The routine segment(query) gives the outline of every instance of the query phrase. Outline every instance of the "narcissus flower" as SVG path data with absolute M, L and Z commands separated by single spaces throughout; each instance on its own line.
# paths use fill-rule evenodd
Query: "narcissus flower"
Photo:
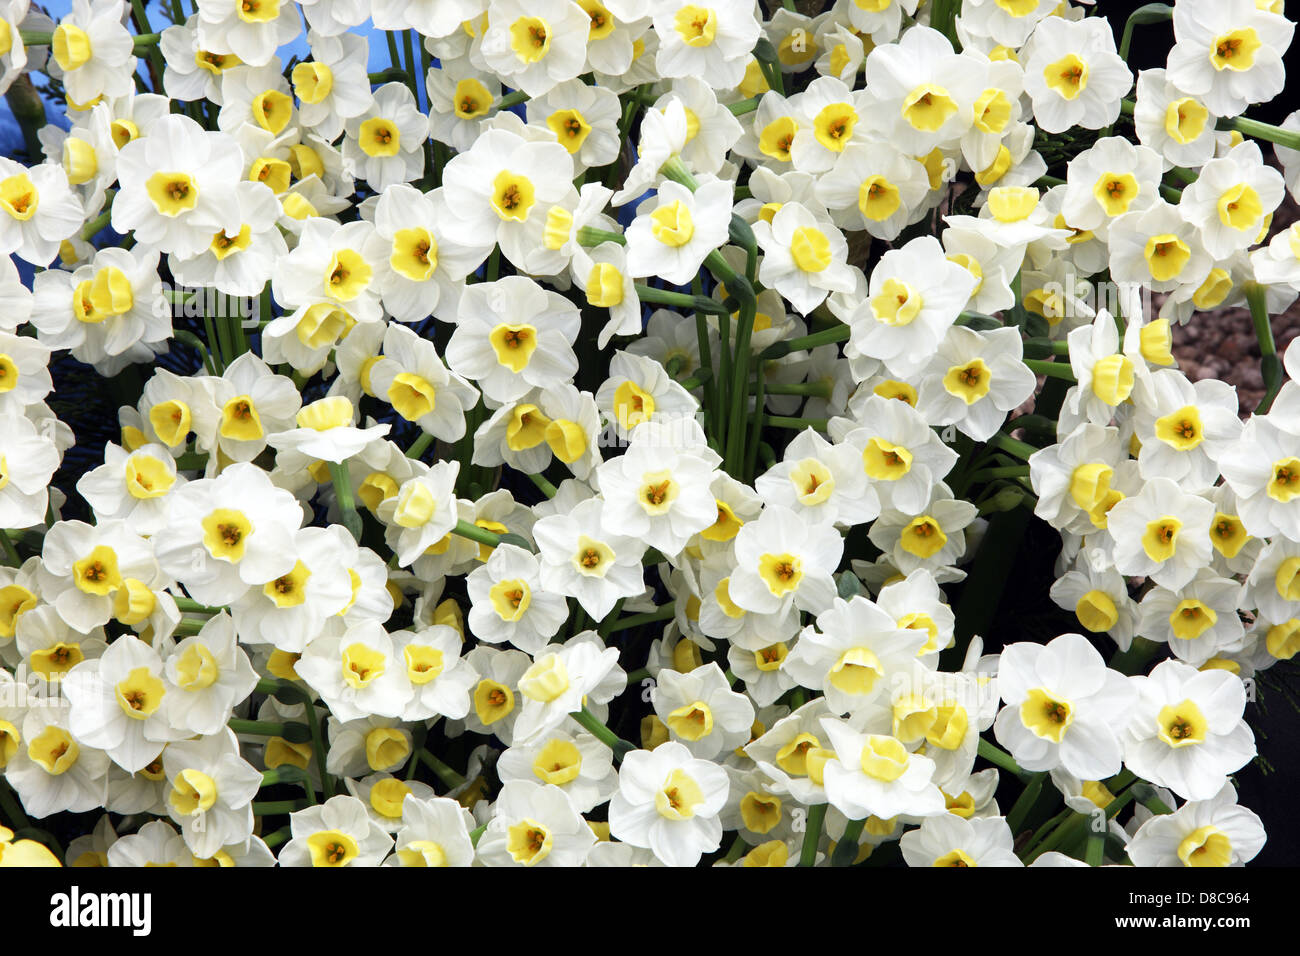
M 723 179 L 701 184 L 694 192 L 677 182 L 666 181 L 659 186 L 656 198 L 645 203 L 627 230 L 628 270 L 635 276 L 658 276 L 675 285 L 688 285 L 708 255 L 726 242 L 732 201 L 732 183 Z
M 1124 763 L 1136 774 L 1189 800 L 1208 800 L 1218 794 L 1227 781 L 1227 775 L 1245 765 L 1256 753 L 1253 733 L 1242 717 L 1247 697 L 1241 679 L 1233 673 L 1215 669 L 1199 671 L 1179 661 L 1167 660 L 1156 666 L 1148 676 L 1132 678 L 1140 694 L 1126 733 Z
M 1016 867 L 1025 865 L 1013 852 L 1013 835 L 1004 817 L 966 819 L 950 814 L 928 818 L 922 821 L 920 828 L 905 833 L 900 840 L 900 848 L 907 865 L 915 867 Z
M 726 89 L 736 87 L 744 76 L 748 58 L 760 36 L 761 29 L 752 6 L 744 0 L 711 0 L 706 5 L 678 0 L 662 0 L 653 7 L 654 28 L 660 42 L 654 65 L 665 78 L 696 76 L 716 89 Z
M 1266 839 L 1262 821 L 1253 811 L 1238 805 L 1236 791 L 1229 782 L 1212 798 L 1190 801 L 1173 813 L 1154 815 L 1141 826 L 1128 842 L 1126 851 L 1135 866 L 1227 867 L 1244 865 L 1258 854 Z
M 493 807 L 493 815 L 477 846 L 478 861 L 486 866 L 564 867 L 581 865 L 597 838 L 573 805 L 567 794 L 558 787 L 527 781 L 517 781 L 504 785 Z
M 156 650 L 134 636 L 126 635 L 114 640 L 101 658 L 82 662 L 69 671 L 62 682 L 62 690 L 71 703 L 67 727 L 79 742 L 106 752 L 119 767 L 134 774 L 156 759 L 167 743 L 187 737 L 189 733 L 173 725 L 165 700 L 169 693 L 163 678 L 163 663 Z
M 208 249 L 216 233 L 239 234 L 239 207 L 234 195 L 244 159 L 236 141 L 225 133 L 207 131 L 183 114 L 171 114 L 158 120 L 149 136 L 127 142 L 118 155 L 117 165 L 120 188 L 112 208 L 112 227 L 121 234 L 132 233 L 138 242 L 186 260 Z
M 1195 0 L 1176 9 L 1173 18 L 1175 43 L 1169 54 L 1167 69 L 1168 80 L 1187 92 L 1201 99 L 1214 114 L 1224 116 L 1239 115 L 1249 104 L 1269 101 L 1284 89 L 1285 73 L 1282 57 L 1293 37 L 1294 24 L 1277 11 L 1247 0 Z
M 1119 115 L 1121 100 L 1134 81 L 1131 72 L 1116 52 L 1114 38 L 1108 22 L 1103 18 L 1091 17 L 1075 21 L 1049 16 L 1038 24 L 1031 39 L 1032 51 L 1025 65 L 1025 88 L 1032 100 L 1035 119 L 1042 131 L 1060 134 L 1074 125 L 1089 129 L 1099 129 L 1114 121 Z
M 779 505 L 767 505 L 757 520 L 745 523 L 735 538 L 736 567 L 729 582 L 730 599 L 740 608 L 764 614 L 785 614 L 792 605 L 815 614 L 829 607 L 836 594 L 831 572 L 838 564 L 843 551 L 843 542 L 838 532 L 829 524 L 811 524 L 795 513 Z
M 379 866 L 393 846 L 393 840 L 368 814 L 365 805 L 357 797 L 338 795 L 321 804 L 290 814 L 291 839 L 279 853 L 280 866 L 353 867 Z
M 726 772 L 712 761 L 695 758 L 684 745 L 671 741 L 662 744 L 653 751 L 637 750 L 627 755 L 619 769 L 619 790 L 611 799 L 609 814 L 611 835 L 624 842 L 651 849 L 658 859 L 671 866 L 688 866 L 696 864 L 702 854 L 717 849 L 721 842 L 722 826 L 718 816 L 726 801 L 730 785 Z
M 1037 771 L 1062 768 L 1082 779 L 1101 779 L 1120 771 L 1123 747 L 1119 734 L 1135 705 L 1137 694 L 1128 677 L 1107 668 L 1099 652 L 1080 634 L 1065 634 L 1044 645 L 1019 643 L 1008 646 L 1001 654 L 998 672 L 998 691 L 1007 705 L 999 712 L 994 728 L 999 742 L 1010 750 L 1020 766 Z

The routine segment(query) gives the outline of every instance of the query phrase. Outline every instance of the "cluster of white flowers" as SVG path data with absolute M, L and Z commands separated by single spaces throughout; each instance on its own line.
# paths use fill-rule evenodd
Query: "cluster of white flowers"
M 42 72 L 65 95 L 66 121 L 30 130 L 44 154 L 0 167 L 0 865 L 432 866 L 813 865 L 1241 865 L 1264 845 L 1263 822 L 1238 802 L 1232 777 L 1257 755 L 1246 707 L 1256 674 L 1300 652 L 1300 349 L 1278 356 L 1268 322 L 1300 296 L 1300 225 L 1272 225 L 1288 188 L 1300 199 L 1300 112 L 1276 127 L 1240 115 L 1283 92 L 1292 25 L 1266 0 L 1177 0 L 1167 67 L 1133 76 L 1113 24 L 1082 0 L 836 0 L 815 17 L 734 0 L 207 0 L 158 33 L 123 0 L 77 0 L 59 23 L 8 0 L 0 4 L 0 87 Z M 1041 644 L 985 632 L 1013 554 L 990 523 L 1031 511 L 1063 541 L 1050 592 L 1067 632 Z M 1237 304 L 1255 317 L 1268 396 L 1243 424 L 1234 387 L 1178 371 L 1171 327 Z M 60 363 L 142 379 L 98 465 L 54 486 L 79 419 L 55 415 Z M 94 811 L 94 831 L 68 833 L 59 820 Z M 370 46 L 386 31 L 391 60 L 376 74 Z

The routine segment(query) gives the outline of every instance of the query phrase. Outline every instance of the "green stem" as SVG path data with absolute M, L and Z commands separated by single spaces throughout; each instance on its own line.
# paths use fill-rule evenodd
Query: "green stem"
M 827 419 L 818 419 L 769 415 L 763 414 L 764 423 L 772 426 L 800 430 L 810 427 L 825 433 L 828 423 Z
M 263 721 L 233 718 L 227 722 L 228 727 L 237 734 L 245 734 L 263 736 L 279 736 L 292 743 L 305 743 L 311 739 L 311 733 L 306 725 L 298 723 Z
M 1088 837 L 1086 847 L 1084 860 L 1090 867 L 1100 867 L 1104 861 L 1104 850 L 1107 836 L 1107 832 L 1091 832 Z
M 978 755 L 1002 769 L 1013 774 L 1024 781 L 1028 781 L 1031 775 L 1020 767 L 1010 755 L 986 739 L 980 738 L 978 745 Z
M 1042 772 L 1032 774 L 1024 789 L 1006 816 L 1007 825 L 1013 834 L 1019 831 L 1023 824 L 1025 818 L 1041 793 L 1047 773 Z
M 502 536 L 461 519 L 452 530 L 454 534 L 494 548 L 502 542 Z
M 575 721 L 612 750 L 616 762 L 620 762 L 626 754 L 637 749 L 634 745 L 620 738 L 585 707 L 570 715 Z
M 462 786 L 466 783 L 466 778 L 431 753 L 428 749 L 421 747 L 418 752 L 419 760 L 431 769 L 450 790 Z
M 1130 676 L 1143 672 L 1146 666 L 1161 650 L 1162 644 L 1135 635 L 1129 648 L 1113 656 L 1108 665 L 1109 668 Z
M 406 457 L 413 459 L 420 459 L 423 454 L 433 441 L 435 437 L 431 434 L 426 432 L 420 435 L 412 444 L 406 453 Z
M 1277 126 L 1240 116 L 1233 118 L 1220 120 L 1218 125 L 1220 129 L 1236 130 L 1244 135 L 1268 141 L 1293 150 L 1300 150 L 1300 132 L 1283 129 Z
M 842 867 L 851 866 L 856 859 L 859 848 L 859 841 L 866 822 L 866 818 L 849 821 L 841 838 L 836 844 L 831 856 L 831 866 L 836 867 Z
M 288 814 L 305 809 L 308 805 L 307 801 L 302 799 L 295 799 L 291 800 L 265 801 L 255 801 L 251 804 L 254 816 L 262 816 L 284 814 Z
M 827 809 L 827 803 L 813 804 L 808 809 L 805 834 L 802 844 L 799 865 L 801 867 L 810 867 L 815 866 L 818 846 Z
M 725 457 L 724 466 L 732 476 L 743 479 L 743 464 L 745 457 L 745 440 L 747 433 L 745 415 L 748 409 L 748 385 L 751 354 L 750 346 L 755 316 L 755 303 L 747 300 L 742 306 L 738 319 L 735 351 L 733 387 L 731 395 L 730 421 L 727 432 L 727 453 Z M 755 414 L 762 414 L 757 408 Z
M 263 772 L 261 786 L 265 787 L 280 784 L 301 783 L 308 779 L 306 772 L 296 766 L 288 765 L 283 765 L 274 769 Z
M 175 597 L 174 600 L 178 609 L 184 612 L 195 612 L 213 615 L 220 613 L 224 608 L 205 605 L 185 597 Z
M 357 510 L 349 473 L 345 464 L 336 462 L 328 462 L 329 470 L 342 515 L 343 524 L 356 541 L 360 542 L 362 535 L 362 520 Z
M 828 344 L 833 344 L 847 340 L 850 336 L 850 326 L 843 324 L 838 324 L 829 328 L 800 337 L 784 341 L 778 341 L 764 350 L 760 357 L 767 360 L 780 358 L 794 351 L 809 350 Z
M 1173 7 L 1158 3 L 1151 3 L 1137 9 L 1128 17 L 1123 31 L 1118 53 L 1121 59 L 1127 62 L 1133 33 L 1135 26 L 1142 24 L 1148 24 L 1166 21 L 1173 17 Z
M 1261 351 L 1261 372 L 1266 391 L 1254 414 L 1267 414 L 1281 388 L 1283 381 L 1283 368 L 1277 352 L 1267 305 L 1267 289 L 1258 283 L 1250 282 L 1244 287 L 1255 333 Z
M 1000 432 L 992 436 L 989 443 L 1007 452 L 1016 457 L 1027 461 L 1033 454 L 1038 453 L 1039 449 L 1025 442 L 1012 438 L 1004 433 Z
M 1022 466 L 1009 466 L 984 469 L 976 472 L 969 478 L 971 482 L 982 479 L 987 480 L 999 478 L 1027 477 L 1030 473 L 1028 465 Z
M 0 777 L 0 809 L 4 814 L 11 829 L 17 831 L 31 826 L 31 822 L 20 802 L 12 791 L 8 782 Z
M 647 624 L 670 619 L 675 616 L 675 605 L 669 604 L 658 608 L 654 611 L 630 615 L 616 620 L 612 620 L 600 627 L 599 633 L 604 636 Z
M 1034 373 L 1061 379 L 1073 383 L 1077 381 L 1071 366 L 1067 363 L 1052 362 L 1030 359 L 1024 359 L 1022 363 Z
M 724 862 L 734 863 L 743 857 L 749 846 L 741 836 L 737 834 L 727 852 L 724 858 Z
M 1161 815 L 1173 813 L 1173 809 L 1162 801 L 1153 787 L 1143 781 L 1131 786 L 1129 791 L 1140 803 L 1154 814 Z
M 622 233 L 600 229 L 588 226 L 583 226 L 577 231 L 578 242 L 585 247 L 594 247 L 606 242 L 614 242 L 620 245 L 626 245 L 626 238 Z
M 504 96 L 495 104 L 495 108 L 499 111 L 527 101 L 530 97 L 522 91 L 514 91 Z
M 756 363 L 754 398 L 754 410 L 750 427 L 750 434 L 744 464 L 742 480 L 751 481 L 755 470 L 758 448 L 760 443 L 765 401 L 766 373 L 764 361 L 760 357 Z
M 634 283 L 635 289 L 640 301 L 673 306 L 688 310 L 719 315 L 729 314 L 721 304 L 707 297 L 669 291 L 660 289 L 640 283 Z
M 417 69 L 412 40 L 412 29 L 402 31 L 403 49 L 405 54 L 408 85 L 418 109 L 420 101 L 416 73 Z
M 176 339 L 196 350 L 199 354 L 202 364 L 207 370 L 210 375 L 217 375 L 216 367 L 213 359 L 204 343 L 194 334 L 186 330 L 176 330 L 173 334 Z
M 752 97 L 730 104 L 727 108 L 733 115 L 740 116 L 752 112 L 757 109 L 760 97 Z
M 792 384 L 781 384 L 763 385 L 756 379 L 752 391 L 758 391 L 761 386 L 768 394 L 779 395 L 794 395 L 809 396 L 828 399 L 832 391 L 828 382 L 815 382 Z
M 0 529 L 0 544 L 3 548 L 7 562 L 13 567 L 20 567 L 23 562 L 6 530 Z
M 368 76 L 369 82 L 373 85 L 381 85 L 388 82 L 397 81 L 403 81 L 407 78 L 405 71 L 397 67 L 389 67 L 380 71 L 369 73 Z
M 660 173 L 667 178 L 679 183 L 694 193 L 698 187 L 698 183 L 678 155 L 672 155 L 660 168 Z
M 528 476 L 534 485 L 548 498 L 553 498 L 557 492 L 557 488 L 541 475 L 530 473 Z

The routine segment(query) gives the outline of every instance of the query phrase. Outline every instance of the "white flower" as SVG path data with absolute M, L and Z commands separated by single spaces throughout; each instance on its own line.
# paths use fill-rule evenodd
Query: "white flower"
M 459 375 L 449 371 L 439 357 L 434 343 L 421 338 L 416 332 L 392 322 L 384 334 L 383 357 L 372 365 L 369 374 L 371 391 L 386 401 L 405 419 L 417 423 L 422 430 L 446 441 L 455 441 L 465 434 L 465 411 L 477 403 L 479 392 Z
M 603 518 L 604 502 L 598 499 L 590 499 L 579 504 L 566 514 L 556 514 L 541 518 L 534 526 L 533 533 L 539 547 L 541 583 L 546 590 L 574 597 L 594 620 L 601 620 L 611 611 L 618 598 L 639 596 L 644 588 L 641 558 L 646 548 L 645 543 L 629 536 L 608 531 L 608 524 Z
M 1031 39 L 1032 51 L 1025 66 L 1025 88 L 1032 100 L 1035 120 L 1045 133 L 1061 133 L 1073 126 L 1097 130 L 1114 122 L 1120 111 L 1120 101 L 1132 86 L 1133 76 L 1116 52 L 1114 39 L 1109 22 L 1103 17 L 1090 17 L 1075 21 L 1049 16 L 1038 24 Z
M 139 771 L 160 755 L 167 742 L 185 738 L 189 733 L 172 725 L 165 701 L 168 691 L 163 680 L 163 663 L 156 650 L 132 635 L 124 635 L 113 641 L 100 659 L 83 661 L 67 673 L 61 686 L 71 705 L 67 727 L 77 739 L 86 745 L 104 750 L 118 766 L 130 773 Z
M 688 285 L 709 253 L 726 243 L 731 214 L 732 184 L 726 180 L 703 182 L 694 193 L 678 182 L 664 181 L 658 188 L 656 198 L 638 207 L 638 214 L 626 231 L 628 271 L 635 276 L 658 276 L 675 285 Z
M 345 121 L 364 113 L 373 101 L 367 71 L 368 43 L 364 37 L 348 33 L 335 36 L 326 36 L 310 31 L 308 37 L 312 55 L 310 60 L 302 61 L 295 65 L 291 75 L 299 102 L 299 119 L 304 127 L 311 128 L 323 139 L 333 141 L 343 129 Z M 313 9 L 319 9 L 326 4 L 317 4 Z
M 1282 92 L 1285 82 L 1285 70 L 1281 56 L 1291 42 L 1295 24 L 1282 15 L 1250 0 L 1191 0 L 1176 8 L 1173 17 L 1175 44 L 1169 53 L 1167 68 L 1168 81 L 1202 100 L 1213 113 L 1219 116 L 1236 116 L 1252 103 L 1266 102 Z
M 717 505 L 709 486 L 717 465 L 717 456 L 701 441 L 697 444 L 673 440 L 673 423 L 645 422 L 633 429 L 631 445 L 624 454 L 602 464 L 597 471 L 604 505 L 600 518 L 608 529 L 637 538 L 667 555 L 674 555 L 681 551 L 691 537 L 711 526 L 717 520 Z
M 927 817 L 946 813 L 944 797 L 932 780 L 935 764 L 927 757 L 912 753 L 896 738 L 888 735 L 859 732 L 846 722 L 825 716 L 820 722 L 822 730 L 828 738 L 833 757 L 826 759 L 823 768 L 827 801 L 851 820 L 874 816 L 887 820 L 902 814 L 912 817 Z
M 446 359 L 455 372 L 476 383 L 490 401 L 500 403 L 520 400 L 532 387 L 541 389 L 567 383 L 577 371 L 578 363 L 572 348 L 580 329 L 580 312 L 568 299 L 524 276 L 511 276 L 492 282 L 477 283 L 464 289 L 457 306 L 456 329 L 447 345 Z
M 1236 792 L 1230 783 L 1225 783 L 1222 789 L 1212 798 L 1190 801 L 1173 813 L 1154 815 L 1141 826 L 1128 842 L 1125 850 L 1135 866 L 1146 867 L 1154 866 L 1217 867 L 1242 866 L 1256 856 L 1265 843 L 1266 837 L 1260 817 L 1247 808 L 1238 806 Z
M 907 865 L 914 867 L 985 867 L 992 866 L 1013 867 L 1024 866 L 1013 850 L 1013 835 L 1003 816 L 967 819 L 950 814 L 923 819 L 919 829 L 904 833 L 900 840 L 900 848 Z
M 608 746 L 590 734 L 582 733 L 574 735 L 560 728 L 528 745 L 517 743 L 501 754 L 497 764 L 497 770 L 503 784 L 519 781 L 537 781 L 563 789 L 579 813 L 586 813 L 608 800 L 618 787 L 618 776 L 612 767 L 612 753 Z
M 619 653 L 617 648 L 606 648 L 597 641 L 589 641 L 579 634 L 554 651 L 538 655 L 534 662 L 519 678 L 518 690 L 523 699 L 513 732 L 513 743 L 526 745 L 534 742 L 564 723 L 568 715 L 583 710 L 585 698 L 617 671 Z M 594 636 L 594 632 L 584 634 Z
M 665 78 L 696 76 L 716 89 L 727 89 L 740 85 L 750 55 L 761 34 L 760 24 L 748 0 L 711 0 L 707 6 L 678 0 L 657 0 L 653 7 L 654 29 L 661 42 L 654 62 L 658 73 Z
M 369 815 L 365 805 L 354 796 L 338 795 L 323 803 L 290 814 L 291 839 L 279 853 L 279 865 L 284 866 L 340 867 L 345 866 L 379 866 L 393 846 L 393 840 Z
M 252 834 L 254 818 L 251 802 L 261 785 L 261 773 L 241 758 L 234 733 L 227 729 L 190 741 L 175 741 L 163 753 L 163 768 L 170 786 L 167 798 L 167 812 L 180 827 L 182 835 L 195 857 L 205 859 L 216 856 L 224 845 L 244 843 Z
M 611 799 L 609 813 L 611 835 L 626 843 L 651 849 L 657 858 L 670 866 L 694 866 L 703 854 L 719 848 L 723 827 L 718 817 L 726 801 L 730 785 L 726 772 L 712 761 L 695 758 L 685 746 L 671 741 L 662 744 L 652 751 L 638 750 L 627 754 L 619 770 L 619 790 Z
M 6 157 L 0 157 L 0 255 L 14 254 L 25 261 L 43 268 L 49 265 L 58 253 L 60 243 L 80 231 L 84 219 L 82 204 L 72 191 L 66 173 L 60 164 L 44 163 L 28 168 Z
M 193 481 L 171 494 L 170 527 L 155 546 L 158 560 L 169 576 L 179 579 L 195 599 L 219 606 L 236 600 L 251 586 L 260 586 L 290 572 L 294 566 L 293 535 L 302 521 L 302 513 L 291 493 L 274 487 L 261 469 L 249 463 L 237 463 L 226 468 L 218 478 Z
M 806 315 L 822 303 L 830 292 L 853 292 L 855 287 L 852 271 L 847 263 L 848 246 L 843 236 L 832 223 L 819 219 L 813 212 L 796 202 L 783 204 L 769 223 L 760 219 L 753 227 L 755 238 L 764 251 L 758 278 L 767 286 L 776 289 L 801 313 Z
M 403 482 L 395 495 L 380 503 L 375 513 L 386 525 L 385 540 L 397 556 L 400 565 L 408 566 L 418 559 L 424 552 L 450 533 L 459 520 L 455 500 L 455 483 L 461 466 L 458 461 L 440 461 L 425 472 L 417 474 Z
M 43 522 L 49 502 L 49 489 L 53 475 L 58 470 L 62 456 L 59 448 L 49 436 L 39 433 L 35 424 L 28 418 L 18 414 L 8 413 L 0 416 L 0 471 L 5 479 L 0 491 L 0 524 L 7 528 L 26 528 Z
M 198 7 L 199 19 L 197 33 L 198 42 L 203 49 L 219 53 L 232 53 L 248 64 L 260 66 L 270 62 L 277 48 L 297 37 L 301 28 L 296 5 L 275 0 L 205 0 Z
M 507 642 L 531 655 L 540 653 L 567 618 L 567 605 L 561 595 L 544 590 L 541 585 L 539 560 L 528 551 L 510 544 L 495 547 L 486 563 L 474 569 L 466 578 L 466 586 L 471 602 L 467 623 L 472 633 L 480 640 L 496 643 Z
M 238 144 L 226 133 L 205 130 L 183 114 L 170 114 L 159 119 L 148 135 L 125 144 L 118 156 L 117 165 L 120 188 L 113 204 L 111 221 L 114 231 L 125 234 L 132 231 L 138 243 L 187 259 L 207 250 L 216 233 L 239 234 L 241 226 L 235 193 L 244 160 Z
M 828 609 L 817 616 L 815 629 L 811 624 L 801 632 L 798 642 L 783 667 L 802 687 L 823 691 L 830 713 L 839 714 L 862 711 L 866 706 L 884 696 L 890 676 L 903 671 L 914 661 L 930 637 L 925 631 L 907 628 L 873 602 L 861 596 L 854 596 L 848 601 L 836 597 Z
M 1126 733 L 1124 762 L 1134 773 L 1156 785 L 1167 787 L 1186 800 L 1209 800 L 1221 790 L 1229 774 L 1243 766 L 1256 754 L 1254 735 L 1242 717 L 1247 697 L 1241 679 L 1231 672 L 1216 669 L 1198 671 L 1179 661 L 1167 660 L 1156 666 L 1148 676 L 1132 678 L 1140 694 Z
M 123 97 L 131 91 L 135 60 L 133 51 L 134 39 L 123 24 L 127 8 L 125 0 L 74 0 L 71 11 L 55 28 L 51 47 L 54 60 L 62 74 L 62 79 L 70 101 L 88 105 L 102 98 Z
M 467 867 L 472 864 L 476 852 L 469 836 L 475 822 L 469 811 L 450 798 L 431 797 L 422 799 L 411 794 L 405 798 L 401 809 L 402 827 L 396 832 L 394 853 L 385 864 L 410 867 L 431 866 Z
M 586 10 L 571 0 L 493 0 L 489 25 L 484 35 L 479 53 L 485 65 L 505 82 L 534 97 L 544 96 L 562 82 L 574 79 L 583 71 L 586 59 L 586 40 L 591 22 Z
M 1007 705 L 1000 711 L 994 726 L 998 741 L 1008 748 L 1020 766 L 1036 772 L 1062 767 L 1074 776 L 1090 780 L 1111 776 L 1120 771 L 1123 745 L 1117 728 L 1125 726 L 1138 696 L 1128 677 L 1107 668 L 1099 652 L 1080 634 L 1065 634 L 1044 645 L 1017 643 L 1003 649 L 998 670 L 998 691 Z
M 1005 422 L 1007 415 L 1032 395 L 1036 385 L 1035 377 L 1022 362 L 1023 347 L 1020 332 L 1015 329 L 996 329 L 983 332 L 956 326 L 949 328 L 926 369 L 917 406 L 928 421 L 936 425 L 955 424 L 960 431 L 976 441 L 987 441 Z
M 1171 589 L 1181 588 L 1194 577 L 1198 569 L 1207 565 L 1211 555 L 1209 532 L 1215 509 L 1211 502 L 1202 497 L 1186 493 L 1170 478 L 1158 477 L 1148 481 L 1139 494 L 1126 497 L 1111 508 L 1107 517 L 1107 527 L 1115 542 L 1114 559 L 1116 568 L 1123 574 L 1148 576 L 1158 584 Z
M 102 750 L 80 741 L 69 729 L 69 713 L 66 709 L 46 706 L 35 706 L 28 709 L 22 719 L 20 732 L 7 729 L 4 744 L 6 753 L 12 752 L 4 767 L 5 782 L 13 788 L 28 815 L 39 818 L 66 811 L 77 813 L 103 806 L 107 799 L 109 756 Z M 11 677 L 3 683 L 13 686 Z
M 968 302 L 976 283 L 975 277 L 962 266 L 947 258 L 938 240 L 932 236 L 921 236 L 896 249 L 885 252 L 870 274 L 869 297 L 859 303 L 850 319 L 852 347 L 862 354 L 878 358 L 896 375 L 907 377 L 919 371 Z
M 757 520 L 745 523 L 735 538 L 736 567 L 729 581 L 730 599 L 742 609 L 763 614 L 786 615 L 792 606 L 817 614 L 830 606 L 836 594 L 832 572 L 839 564 L 843 551 L 843 540 L 830 524 L 812 524 L 788 508 L 773 504 L 765 507 Z
M 423 170 L 424 158 L 423 148 L 428 139 L 428 118 L 420 111 L 410 88 L 406 84 L 394 81 L 383 85 L 375 91 L 372 103 L 348 119 L 345 125 L 347 135 L 343 144 L 345 166 L 351 174 L 363 179 L 376 191 L 381 191 L 396 183 L 410 182 L 418 177 Z
M 485 866 L 537 866 L 560 867 L 581 865 L 596 838 L 565 792 L 557 787 L 525 781 L 504 784 L 493 808 L 493 816 L 477 845 L 477 859 Z
M 715 661 L 685 673 L 665 668 L 658 673 L 652 701 L 657 715 L 668 729 L 672 740 L 682 743 L 695 757 L 711 760 L 748 742 L 754 717 L 754 708 L 748 697 L 732 690 L 722 670 Z
M 353 720 L 372 715 L 391 717 L 400 716 L 412 695 L 412 689 L 389 634 L 378 624 L 367 622 L 334 634 L 323 634 L 310 642 L 294 667 L 301 677 L 325 700 L 333 715 L 342 720 Z
M 408 721 L 424 720 L 441 715 L 453 719 L 461 719 L 470 711 L 470 690 L 477 681 L 478 673 L 460 656 L 462 637 L 453 627 L 436 624 L 416 632 L 398 631 L 391 634 L 395 658 L 399 653 L 407 678 L 413 689 L 413 694 L 402 715 Z

